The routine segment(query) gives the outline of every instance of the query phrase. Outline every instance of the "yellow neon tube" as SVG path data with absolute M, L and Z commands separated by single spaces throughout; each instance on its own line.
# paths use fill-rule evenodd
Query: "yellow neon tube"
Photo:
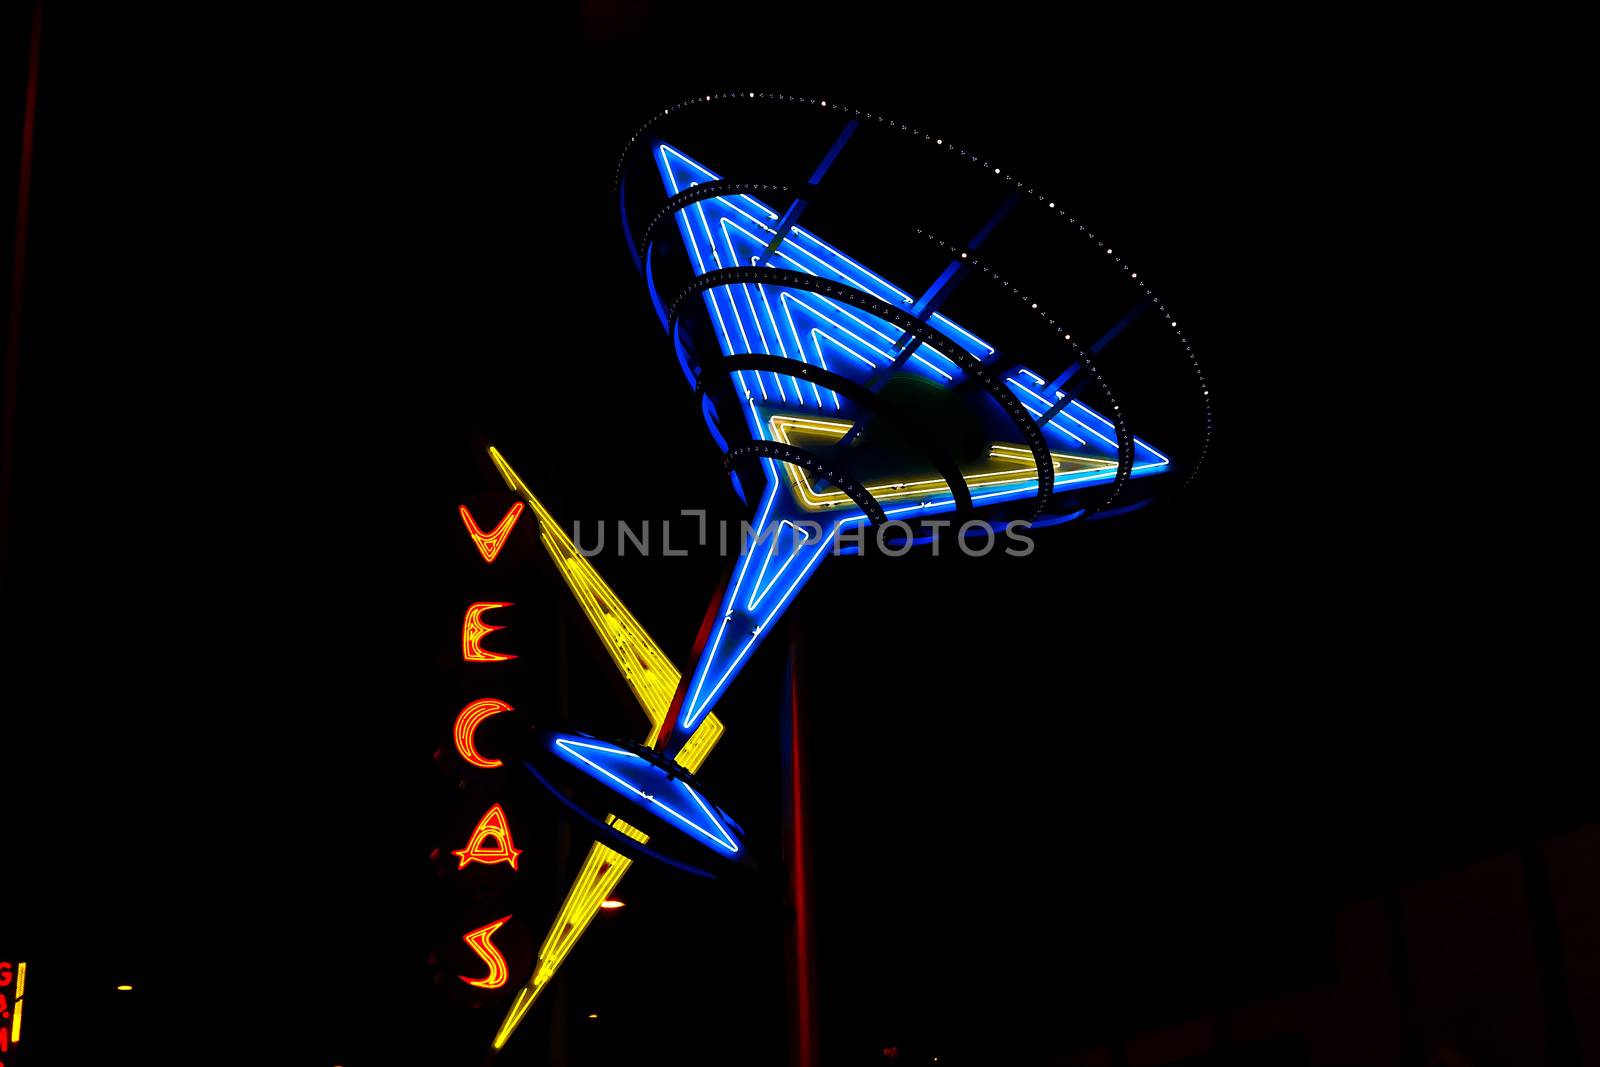
M 998 461 L 997 465 L 983 470 L 962 472 L 971 490 L 990 489 L 1027 482 L 1038 476 L 1032 453 L 1020 447 L 996 444 L 990 447 L 989 460 Z M 849 422 L 787 416 L 771 416 L 770 425 L 775 438 L 786 444 L 801 446 L 797 438 L 810 438 L 829 444 L 843 437 L 853 425 Z M 815 492 L 800 469 L 791 464 L 785 464 L 787 476 L 797 498 L 803 506 L 813 511 L 850 503 L 850 498 L 842 491 Z M 879 501 L 923 495 L 946 484 L 942 477 L 870 484 L 866 489 Z M 1051 452 L 1056 472 L 1077 472 L 1114 468 L 1115 462 L 1101 458 Z
M 652 724 L 644 743 L 655 748 L 682 675 L 573 544 L 500 453 L 491 446 L 489 454 L 510 490 L 521 495 L 536 516 L 543 545 Z M 494 1039 L 493 1048 L 502 1048 L 625 874 L 633 860 L 602 843 L 594 842 L 539 950 L 532 976 L 516 996 Z M 725 731 L 714 715 L 708 715 L 678 753 L 678 762 L 694 774 Z M 609 814 L 606 823 L 642 844 L 648 842 L 648 834 Z
M 27 963 L 19 960 L 17 968 L 17 981 L 15 999 L 12 1008 L 13 1017 L 11 1027 L 10 1043 L 15 1046 L 20 1040 L 26 972 Z
M 577 550 L 565 532 L 493 446 L 488 451 L 509 488 L 524 497 L 537 518 L 542 543 L 653 726 L 646 743 L 654 745 L 680 680 L 680 673 L 587 560 Z

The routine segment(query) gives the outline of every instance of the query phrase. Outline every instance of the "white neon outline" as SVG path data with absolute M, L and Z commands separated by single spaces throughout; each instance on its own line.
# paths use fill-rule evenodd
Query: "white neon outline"
M 761 297 L 763 308 L 767 318 L 773 329 L 773 338 L 777 343 L 779 350 L 777 354 L 786 359 L 793 359 L 783 342 L 782 329 L 772 314 L 765 284 L 756 282 L 756 288 Z M 752 301 L 751 313 L 757 320 L 757 327 L 762 336 L 763 346 L 761 351 L 771 354 L 771 345 L 766 338 L 766 333 L 760 322 L 760 317 Z M 802 383 L 796 381 L 795 386 L 803 406 L 803 392 Z M 814 383 L 812 389 L 818 407 L 821 408 L 821 398 Z M 807 363 L 801 350 L 799 361 Z M 755 265 L 755 257 L 752 257 L 752 265 Z M 748 292 L 748 283 L 744 283 L 744 286 Z M 724 228 L 728 225 L 724 219 Z
M 857 316 L 852 309 L 836 303 L 825 295 L 807 294 L 815 297 L 878 336 L 888 340 L 891 350 L 900 337 L 891 338 Z M 949 382 L 953 382 L 955 377 L 929 362 L 920 352 L 925 345 L 919 345 L 917 352 L 911 356 L 911 360 L 920 363 Z M 929 350 L 959 370 L 959 366 L 936 349 L 929 347 Z M 826 321 L 830 321 L 826 315 L 818 315 Z
M 771 352 L 771 345 L 768 341 L 750 292 L 749 283 L 740 283 L 740 288 L 751 313 L 753 324 L 762 340 L 759 348 L 752 345 L 743 323 L 743 316 L 736 302 L 730 301 L 734 316 L 739 325 L 746 352 Z M 753 236 L 724 217 L 720 222 L 729 257 L 736 266 L 741 260 L 729 230 L 735 230 L 759 245 Z M 780 376 L 776 381 L 782 402 L 789 402 Z M 797 384 L 796 388 L 798 405 L 804 407 L 803 395 Z
M 1057 422 L 1059 414 L 1050 420 L 1049 426 L 1071 438 L 1083 447 L 1089 447 L 1086 440 L 1076 435 Z M 1040 411 L 1025 401 L 1019 399 L 1019 403 L 1036 422 L 1043 417 L 1044 412 Z M 1007 379 L 1008 383 L 1013 380 Z
M 892 344 L 889 337 L 852 313 L 847 309 L 824 297 L 802 291 L 792 291 L 785 289 L 780 294 L 780 305 L 785 298 L 799 305 L 826 324 L 845 333 L 864 344 L 871 345 L 807 301 L 806 296 L 817 296 L 828 305 L 877 335 Z M 765 248 L 764 244 L 753 234 L 724 217 L 720 222 L 729 256 L 737 262 L 740 258 L 737 250 L 734 246 L 731 231 L 736 231 L 758 247 Z M 817 273 L 784 252 L 781 242 L 774 258 L 783 258 L 800 271 L 814 277 L 819 277 Z M 730 299 L 730 310 L 741 330 L 741 335 L 746 344 L 745 351 L 755 351 L 749 344 L 749 339 L 742 322 L 742 316 L 736 303 Z M 953 377 L 918 354 L 913 359 L 948 381 L 954 381 Z M 793 322 L 792 314 L 785 306 L 785 314 L 797 344 L 803 362 L 810 362 L 805 357 L 804 346 L 799 343 L 799 332 Z M 703 207 L 705 202 L 696 205 L 706 232 L 706 240 L 715 247 L 715 238 L 705 217 Z M 763 335 L 763 350 L 770 352 L 770 346 L 765 343 L 765 337 L 759 321 L 759 316 L 747 294 L 747 303 L 751 304 L 752 317 L 756 319 L 756 327 Z M 874 296 L 879 296 L 850 279 L 841 275 L 841 280 Z M 774 375 L 783 402 L 788 403 L 787 395 L 780 377 Z M 723 323 L 724 339 L 729 354 L 733 351 L 731 336 L 727 335 L 725 323 Z M 771 316 L 770 302 L 766 301 L 764 290 L 765 286 L 761 283 L 757 283 L 763 290 L 763 299 L 767 306 L 769 316 Z M 705 273 L 703 257 L 699 255 L 697 247 L 697 261 L 701 267 L 701 272 Z M 931 350 L 942 359 L 956 365 L 936 350 Z M 840 407 L 838 398 L 835 393 L 833 400 L 836 410 Z M 721 255 L 713 248 L 713 252 L 720 265 Z M 729 204 L 730 207 L 749 218 L 748 214 Z M 728 203 L 725 197 L 718 197 L 713 200 Z M 787 352 L 782 349 L 780 336 L 780 353 L 787 358 Z M 822 402 L 819 394 L 815 398 L 819 408 Z M 776 233 L 771 228 L 763 225 L 762 228 L 771 233 Z M 894 356 L 886 354 L 885 360 L 892 362 Z M 819 358 L 826 369 L 825 361 L 819 351 Z M 763 399 L 771 399 L 766 395 L 763 381 Z M 778 325 L 774 318 L 772 324 L 777 331 Z M 803 396 L 799 400 L 799 406 L 804 406 Z M 813 384 L 813 393 L 817 394 L 817 387 Z M 796 382 L 797 396 L 801 390 Z M 748 282 L 741 285 L 747 286 Z
M 810 334 L 813 346 L 821 359 L 822 343 L 825 342 L 841 350 L 846 354 L 862 363 L 870 369 L 876 369 L 876 364 L 842 342 L 818 328 L 813 328 Z
M 782 256 L 783 244 L 792 243 L 789 234 L 794 234 L 793 249 L 813 260 L 818 266 L 835 275 L 842 281 L 883 300 L 886 292 L 906 304 L 914 303 L 914 298 L 908 293 L 803 227 L 795 223 L 789 230 L 777 251 Z M 994 354 L 996 349 L 981 338 L 957 324 L 941 313 L 935 312 L 929 319 L 943 324 L 972 341 L 983 353 L 978 353 L 963 345 L 972 354 L 981 359 Z M 811 242 L 826 251 L 862 276 L 878 283 L 882 287 L 879 291 L 802 246 L 800 239 Z M 720 180 L 719 176 L 677 150 L 663 144 L 661 150 L 663 161 L 669 151 L 686 165 L 705 175 L 708 181 Z M 728 196 L 713 198 L 723 201 L 729 209 L 743 216 L 768 233 L 776 237 L 776 229 L 732 202 Z M 741 198 L 775 218 L 770 208 L 748 194 L 739 194 Z M 784 255 L 789 261 L 815 275 L 791 257 Z M 675 179 L 671 179 L 675 196 L 679 191 Z M 757 241 L 764 247 L 766 243 Z
M 709 708 L 763 635 L 774 618 L 784 610 L 797 589 L 810 575 L 828 548 L 836 532 L 847 522 L 867 520 L 865 515 L 843 517 L 837 521 L 820 540 L 793 581 L 755 629 L 697 709 L 683 718 L 683 728 L 691 729 L 701 712 Z M 730 620 L 725 616 L 718 631 L 725 630 Z M 712 660 L 709 656 L 704 662 L 708 668 Z
M 794 324 L 792 315 L 784 301 L 788 301 L 834 329 L 859 343 L 869 351 L 883 358 L 885 365 L 892 364 L 896 357 L 893 351 L 893 341 L 887 335 L 853 315 L 845 308 L 824 297 L 817 297 L 858 323 L 865 329 L 886 342 L 886 347 L 881 348 L 848 328 L 802 298 L 816 295 L 784 289 L 780 293 L 780 306 L 784 307 L 792 329 L 798 335 L 798 327 Z M 917 353 L 911 357 L 913 361 L 920 363 L 949 382 L 954 381 L 954 377 L 934 365 Z M 875 365 L 863 358 L 833 337 L 827 338 L 875 370 Z M 815 335 L 820 327 L 812 327 L 811 333 Z
M 696 667 L 696 684 L 680 719 L 685 729 L 692 729 L 698 718 L 699 700 L 709 665 L 713 661 L 731 616 L 731 611 L 726 611 L 717 629 L 706 655 Z M 753 534 L 759 537 L 758 531 L 764 528 L 779 491 L 779 481 L 775 472 L 769 468 L 769 478 L 766 496 L 763 502 L 761 516 L 753 529 Z M 724 600 L 723 607 L 737 603 L 738 595 L 752 558 L 746 547 L 741 545 L 741 559 L 733 587 Z M 757 415 L 757 430 L 759 435 L 759 416 Z M 753 401 L 750 406 L 754 412 Z
M 737 213 L 749 219 L 768 232 L 775 234 L 775 230 L 765 225 L 735 205 L 726 197 L 717 197 L 695 204 L 696 213 L 699 217 L 713 256 L 720 266 L 723 258 L 717 248 L 717 241 L 704 211 L 705 203 L 713 201 L 720 202 Z M 736 262 L 740 259 L 733 245 L 730 230 L 736 230 L 754 244 L 764 249 L 765 245 L 753 234 L 724 217 L 720 221 L 729 256 Z M 882 299 L 882 293 L 873 292 L 871 288 L 844 274 L 836 268 L 830 266 L 814 255 L 796 246 L 795 250 L 806 255 L 823 267 L 838 275 L 840 280 L 877 298 Z M 830 307 L 881 337 L 892 345 L 897 338 L 892 339 L 855 315 L 848 309 L 818 294 L 812 294 L 801 292 L 806 296 L 816 296 Z M 948 324 L 956 331 L 971 339 L 985 350 L 985 354 L 992 355 L 995 350 L 973 334 L 939 314 L 935 314 L 934 318 Z M 786 253 L 783 249 L 787 239 L 776 249 L 775 258 L 782 258 L 797 269 L 814 277 L 821 277 L 816 272 Z M 921 354 L 921 345 L 918 352 L 912 357 L 913 361 L 921 364 L 929 370 L 949 381 L 954 381 L 954 377 L 950 374 L 932 363 Z M 845 329 L 843 326 L 805 301 L 802 297 L 790 296 L 798 303 L 805 307 L 825 323 L 839 329 Z M 742 322 L 742 317 L 736 302 L 730 298 L 730 310 L 741 330 L 741 334 L 746 343 L 746 351 L 750 350 L 748 334 Z M 720 302 L 713 300 L 713 307 L 717 312 L 720 326 L 722 327 L 724 342 L 728 347 L 728 353 L 733 351 L 731 337 L 721 315 Z M 702 274 L 706 272 L 705 261 L 698 247 L 698 238 L 690 231 L 686 236 L 695 247 L 696 260 Z M 747 294 L 747 302 L 751 304 L 751 312 L 756 321 L 757 330 L 761 330 L 759 316 Z M 954 362 L 935 349 L 928 350 L 945 362 L 958 367 Z M 787 403 L 787 396 L 781 382 L 777 382 L 781 398 Z M 761 381 L 764 399 L 770 399 L 765 392 L 765 384 Z M 861 266 L 863 272 L 875 278 L 872 273 Z M 838 400 L 835 395 L 834 401 L 837 408 Z M 816 400 L 820 407 L 820 395 Z M 800 406 L 804 406 L 802 398 L 799 402 Z M 764 343 L 763 348 L 770 350 Z M 866 343 L 862 338 L 855 338 Z M 817 387 L 813 386 L 814 393 Z
M 942 322 L 952 330 L 969 338 L 980 348 L 985 350 L 981 353 L 973 352 L 971 348 L 965 345 L 961 346 L 976 358 L 983 360 L 995 353 L 996 349 L 985 342 L 969 331 L 955 323 L 938 311 L 930 316 L 930 321 Z M 948 333 L 948 331 L 941 329 L 941 333 Z
M 797 296 L 789 294 L 787 290 L 783 295 L 787 295 L 812 311 L 816 316 L 824 321 L 841 329 L 844 329 L 825 314 L 805 303 L 803 296 L 814 296 L 826 303 L 831 307 L 848 316 L 865 328 L 883 338 L 892 348 L 893 344 L 899 338 L 893 338 L 879 331 L 853 314 L 850 310 L 820 295 L 797 291 L 801 295 Z M 783 250 L 787 242 L 781 242 L 774 255 L 774 259 L 780 258 L 786 261 L 799 271 L 814 277 L 822 277 L 818 273 L 792 257 Z M 809 253 L 804 253 L 824 267 L 831 270 L 838 275 L 840 280 L 876 298 L 882 299 L 882 294 L 874 292 L 869 288 L 841 273 L 835 268 L 829 268 L 827 264 Z M 729 220 L 725 218 L 721 221 L 725 231 L 729 229 L 736 230 L 742 234 L 753 243 L 765 249 L 765 244 L 755 236 Z M 942 376 L 948 381 L 954 381 L 952 376 L 926 359 L 922 355 L 918 354 L 912 357 L 914 361 L 921 363 L 930 370 Z M 986 350 L 986 354 L 992 355 L 995 350 L 973 334 L 950 322 L 952 327 L 970 337 L 980 346 Z M 768 232 L 775 234 L 775 230 L 765 226 L 746 213 L 729 203 L 729 207 L 755 222 Z M 959 365 L 945 356 L 936 349 L 928 349 L 942 360 L 959 369 Z M 728 247 L 730 256 L 738 260 L 737 252 L 733 247 L 730 239 Z M 727 197 L 717 197 L 712 200 L 728 203 Z M 715 241 L 707 226 L 707 241 Z M 949 322 L 940 314 L 933 317 Z M 703 207 L 705 201 L 696 207 Z M 805 251 L 796 247 L 796 251 Z M 702 265 L 702 274 L 704 270 Z
M 1113 448 L 1117 447 L 1116 442 L 1075 417 L 1064 408 L 1056 417 L 1066 417 Z M 1053 405 L 1047 399 L 1014 378 L 1007 378 L 1008 383 L 1014 384 L 1020 389 L 1044 405 L 1046 411 Z
M 798 537 L 802 532 L 795 521 L 788 519 L 781 519 L 774 533 L 770 547 L 755 582 L 755 590 L 746 604 L 746 612 L 754 612 L 767 592 L 779 581 L 800 548 L 808 547 L 798 541 L 791 550 L 787 559 L 770 581 L 763 585 L 767 569 L 778 549 L 778 543 L 785 527 L 793 529 Z
M 892 347 L 895 339 L 889 336 L 853 314 L 851 310 L 817 293 L 811 293 L 804 290 L 791 290 L 780 286 L 776 286 L 785 290 L 780 293 L 780 303 L 785 297 L 809 311 L 816 317 L 866 344 L 871 344 L 858 337 L 826 314 L 807 302 L 807 298 L 816 298 L 855 321 L 864 328 L 882 338 Z M 785 259 L 800 271 L 814 277 L 820 277 L 819 275 L 785 253 L 780 245 L 775 257 Z M 914 357 L 934 371 L 942 375 L 948 380 L 954 380 L 948 374 L 919 357 Z M 856 288 L 872 296 L 882 298 L 858 285 L 851 283 Z M 935 349 L 935 354 L 950 361 Z
M 862 264 L 829 245 L 802 227 L 795 225 L 789 231 L 811 240 L 865 275 L 879 282 L 902 303 L 911 304 L 915 301 L 909 294 L 883 279 Z M 970 339 L 981 352 L 974 351 L 971 346 L 961 345 L 971 354 L 980 359 L 984 359 L 994 354 L 996 349 L 981 338 L 957 324 L 941 313 L 936 312 L 929 318 L 946 325 L 953 331 Z M 796 244 L 794 249 L 816 262 L 819 266 L 835 275 L 840 280 L 883 300 L 884 293 L 869 286 Z M 744 216 L 770 234 L 776 236 L 777 231 L 735 205 L 728 203 L 731 209 Z M 786 259 L 800 269 L 815 276 L 820 276 L 782 251 L 787 238 L 775 253 Z M 726 196 L 714 199 L 727 201 Z M 759 204 L 746 194 L 745 198 Z M 886 303 L 894 303 L 887 299 Z
M 796 223 L 790 228 L 792 232 L 820 246 L 859 271 L 860 273 L 877 281 L 888 291 L 898 297 L 902 303 L 912 303 L 914 298 L 910 294 L 873 272 L 862 264 L 830 245 Z M 843 272 L 836 267 L 832 267 L 833 272 L 844 278 Z M 818 263 L 825 263 L 820 258 L 808 252 Z M 856 283 L 858 287 L 870 292 L 866 286 Z M 872 294 L 881 297 L 881 293 Z
M 559 737 L 553 744 L 575 759 L 580 760 L 642 799 L 660 808 L 679 822 L 702 835 L 712 842 L 736 854 L 740 847 L 727 833 L 720 821 L 711 812 L 696 790 L 683 781 L 676 781 L 677 785 L 688 793 L 702 809 L 714 825 L 720 837 L 716 836 L 650 794 L 645 793 L 588 758 L 572 750 L 569 745 L 628 757 L 643 762 L 648 762 L 636 753 L 603 745 L 575 741 Z

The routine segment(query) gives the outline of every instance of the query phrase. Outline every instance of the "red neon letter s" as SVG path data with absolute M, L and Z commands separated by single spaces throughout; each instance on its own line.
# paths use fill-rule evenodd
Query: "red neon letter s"
M 463 935 L 463 939 L 488 966 L 489 974 L 481 979 L 472 979 L 465 976 L 457 976 L 470 985 L 487 989 L 498 989 L 506 983 L 508 973 L 505 959 L 492 941 L 492 936 L 512 916 L 508 916 Z

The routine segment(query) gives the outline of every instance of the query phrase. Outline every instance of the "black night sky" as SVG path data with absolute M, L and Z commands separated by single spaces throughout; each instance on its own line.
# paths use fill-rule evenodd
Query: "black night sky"
M 1193 489 L 1138 515 L 1040 532 L 1033 557 L 846 559 L 824 568 L 795 606 L 809 736 L 824 1064 L 1578 1064 L 1600 1054 L 1591 1005 L 1600 983 L 1592 759 L 1567 721 L 1577 710 L 1528 683 L 1528 666 L 1561 659 L 1506 566 L 1502 501 L 1465 526 L 1400 380 L 1404 340 L 1428 293 L 1391 294 L 1369 214 L 1393 200 L 1340 84 L 1315 73 L 1327 42 L 1302 25 L 1262 52 L 1222 25 L 1175 28 L 989 7 L 886 15 L 697 9 L 639 2 L 540 15 L 72 12 L 46 3 L 5 552 L 0 783 L 0 958 L 30 958 L 30 1029 L 18 1063 L 477 1064 L 587 842 L 534 786 L 499 786 L 435 758 L 463 701 L 490 694 L 456 654 L 463 602 L 513 600 L 496 641 L 520 655 L 495 682 L 531 713 L 616 736 L 640 731 L 633 705 L 527 529 L 489 569 L 462 535 L 458 503 L 492 522 L 511 502 L 481 450 L 496 443 L 561 520 L 657 522 L 692 507 L 733 523 L 744 516 L 627 254 L 610 188 L 615 158 L 645 114 L 690 94 L 746 85 L 848 98 L 972 144 L 1052 190 L 1112 239 L 1180 314 L 1211 381 L 1218 436 Z M 670 1063 L 759 1064 L 785 1063 L 777 721 L 783 645 L 769 644 L 718 709 L 731 732 L 701 777 L 751 834 L 766 870 L 713 885 L 639 864 L 501 1058 L 510 1063 Z M 683 558 L 597 557 L 602 575 L 682 666 L 724 561 L 694 550 Z M 1332 987 L 1349 1018 L 1393 1020 L 1372 1044 L 1333 1054 L 1312 1023 L 1260 1028 L 1251 1020 Z M 511 912 L 512 985 L 476 1005 L 461 984 L 461 932 Z M 440 867 L 491 799 L 507 804 L 524 858 L 517 874 Z M 29 23 L 26 10 L 6 15 L 6 145 L 20 144 Z M 1371 917 L 1377 978 L 1351 978 L 1342 924 Z M 938 201 L 910 163 L 877 179 L 920 207 Z M 1210 1037 L 1169 1054 L 1152 1037 L 1200 1020 Z M 596 367 L 614 383 L 621 420 L 592 399 Z

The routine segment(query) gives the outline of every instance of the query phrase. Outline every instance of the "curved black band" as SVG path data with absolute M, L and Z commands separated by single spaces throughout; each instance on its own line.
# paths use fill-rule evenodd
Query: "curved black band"
M 614 176 L 613 191 L 621 191 L 623 173 L 634 153 L 643 146 L 657 143 L 649 133 L 661 122 L 682 111 L 729 102 L 775 104 L 797 107 L 812 113 L 820 104 L 823 114 L 857 119 L 865 129 L 887 128 L 892 136 L 906 137 L 928 150 L 942 146 L 942 154 L 958 152 L 957 144 L 934 139 L 932 133 L 880 113 L 851 108 L 814 97 L 767 91 L 723 91 L 695 96 L 659 110 L 644 120 L 618 155 Z M 1204 375 L 1180 332 L 1178 338 L 1196 377 L 1204 421 L 1204 437 L 1199 454 L 1189 464 L 1184 486 L 1194 479 L 1207 456 L 1212 433 L 1212 407 Z M 1134 458 L 1130 432 L 1118 416 L 1114 421 L 1117 432 L 1118 462 L 1116 477 L 1109 494 L 1096 505 L 1087 506 L 1091 512 L 1107 507 L 1118 497 L 1130 479 Z M 1045 193 L 1008 174 L 1003 185 L 1025 191 L 1028 197 L 1043 205 L 1049 199 Z M 1050 217 L 1069 227 L 1077 222 L 1065 210 L 1050 212 Z M 978 155 L 960 151 L 960 158 L 979 164 Z M 1146 285 L 1139 286 L 1153 301 L 1157 297 Z M 1042 493 L 1036 516 L 1042 511 L 1047 501 Z M 986 173 L 992 165 L 985 159 L 980 164 Z M 1110 390 L 1099 374 L 1101 387 Z M 1083 232 L 1086 227 L 1077 224 L 1077 231 Z
M 737 459 L 749 456 L 757 456 L 773 458 L 801 467 L 825 479 L 842 491 L 865 512 L 872 526 L 880 526 L 887 520 L 880 504 L 867 488 L 846 472 L 838 470 L 834 464 L 806 450 L 779 442 L 766 440 L 755 440 L 746 444 L 735 446 L 725 454 L 723 464 L 725 468 L 731 467 Z
M 637 245 L 638 254 L 643 257 L 652 241 L 656 230 L 664 221 L 683 209 L 701 201 L 732 195 L 741 195 L 763 193 L 789 193 L 790 186 L 780 183 L 762 183 L 732 180 L 721 180 L 693 186 L 671 197 L 660 207 L 643 229 Z
M 959 514 L 972 510 L 971 495 L 964 476 L 945 450 L 897 407 L 861 384 L 834 372 L 790 359 L 766 354 L 735 354 L 713 362 L 714 366 L 728 374 L 739 371 L 765 372 L 802 379 L 838 393 L 881 416 L 922 450 L 936 471 L 947 482 Z
M 767 267 L 735 267 L 713 270 L 697 276 L 667 304 L 669 332 L 684 302 L 692 296 L 717 287 L 747 283 L 764 284 L 818 293 L 894 324 L 962 369 L 995 399 L 1017 427 L 1023 441 L 1035 458 L 1038 485 L 1032 517 L 1037 517 L 1049 503 L 1054 483 L 1054 463 L 1044 437 L 1016 396 L 978 359 L 935 328 L 907 312 L 861 290 L 796 271 Z
M 1075 385 L 1063 391 L 1059 406 L 1064 407 L 1084 391 L 1091 381 L 1099 385 L 1112 407 L 1110 422 L 1116 436 L 1117 466 L 1109 492 L 1097 504 L 1084 506 L 1091 513 L 1107 508 L 1121 493 L 1130 479 L 1135 455 L 1133 436 L 1119 410 L 1107 382 L 1090 354 L 1065 336 L 1082 368 Z M 1007 283 L 998 272 L 985 265 L 979 273 L 1006 293 Z M 1017 372 L 1021 366 L 1020 362 L 1007 369 L 1001 377 Z M 1077 490 L 1062 494 L 1070 500 L 1076 501 Z M 985 261 L 974 257 L 972 265 L 977 266 Z M 941 242 L 944 248 L 955 249 L 948 242 Z M 1048 312 L 1037 312 L 1047 318 Z M 1050 318 L 1049 322 L 1052 326 L 1056 320 Z M 1031 308 L 1038 309 L 1035 302 Z M 1040 425 L 1050 420 L 1041 420 Z
M 554 797 L 576 815 L 591 825 L 599 836 L 617 851 L 625 855 L 646 857 L 691 874 L 708 879 L 716 877 L 712 872 L 672 858 L 638 841 L 623 834 L 610 824 L 602 821 L 564 793 L 529 761 L 524 760 L 523 765 Z

